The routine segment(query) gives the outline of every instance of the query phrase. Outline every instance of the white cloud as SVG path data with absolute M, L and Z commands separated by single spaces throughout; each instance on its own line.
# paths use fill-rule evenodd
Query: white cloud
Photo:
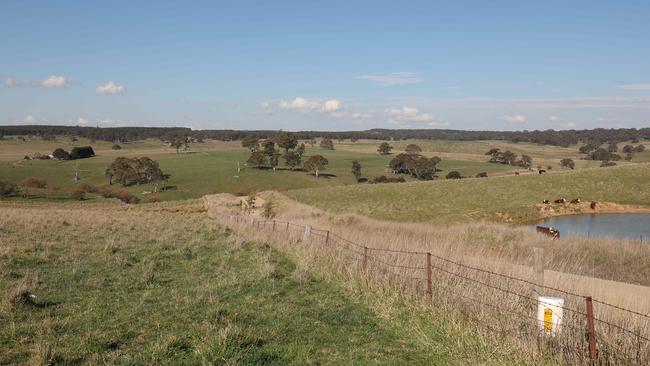
M 17 81 L 12 78 L 6 78 L 4 81 L 4 85 L 9 88 L 16 86 L 17 86 Z
M 321 109 L 321 103 L 317 101 L 308 100 L 301 97 L 297 97 L 291 101 L 281 100 L 278 105 L 281 109 L 288 109 L 309 110 Z
M 547 117 L 547 121 L 550 123 L 555 123 L 559 121 L 559 118 L 556 116 L 555 116 L 552 115 Z
M 441 120 L 439 121 L 436 120 L 428 123 L 427 126 L 434 128 L 439 128 L 448 127 L 449 125 L 449 123 Z
M 35 122 L 36 121 L 34 117 L 32 115 L 28 115 L 24 118 L 23 122 L 27 124 L 30 124 Z
M 630 84 L 618 85 L 617 87 L 620 89 L 631 91 L 648 90 L 650 90 L 650 83 L 640 83 L 638 84 Z
M 519 124 L 523 124 L 527 123 L 528 119 L 525 115 L 517 114 L 519 115 L 507 115 L 502 117 L 502 120 L 508 122 L 508 123 Z
M 96 92 L 100 94 L 121 94 L 126 93 L 127 89 L 124 85 L 120 85 L 116 84 L 112 81 L 109 81 L 107 84 L 98 86 L 96 88 Z
M 264 101 L 260 103 L 260 107 L 265 110 L 270 108 L 270 102 L 266 101 Z
M 413 107 L 404 106 L 400 108 L 396 107 L 387 109 L 383 112 L 388 116 L 389 122 L 395 124 L 403 126 L 408 126 L 412 122 L 435 122 L 434 118 L 432 115 L 425 113 L 421 113 L 418 109 Z
M 89 121 L 87 118 L 83 117 L 79 117 L 77 120 L 77 124 L 81 126 L 85 126 L 88 125 Z
M 342 104 L 339 100 L 335 99 L 331 99 L 333 100 L 328 100 L 324 103 L 323 110 L 325 112 L 335 112 L 340 110 L 341 108 L 341 104 Z
M 55 87 L 59 88 L 69 84 L 69 80 L 62 76 L 57 76 L 54 75 L 50 76 L 46 79 L 39 82 L 40 85 L 44 87 Z
M 47 123 L 50 121 L 48 119 L 44 118 L 37 118 L 31 115 L 27 115 L 22 121 L 22 124 L 29 124 L 27 125 L 36 124 L 42 124 Z M 20 124 L 20 122 L 17 123 Z
M 421 81 L 419 74 L 416 73 L 401 72 L 397 73 L 373 74 L 358 75 L 355 79 L 360 80 L 370 81 L 380 85 L 386 86 L 397 85 L 413 84 L 417 83 Z

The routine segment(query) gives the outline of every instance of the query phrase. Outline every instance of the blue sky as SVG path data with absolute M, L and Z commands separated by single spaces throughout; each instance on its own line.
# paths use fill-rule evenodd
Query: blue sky
M 1 1 L 0 44 L 0 124 L 44 123 L 98 126 L 189 126 L 199 129 L 357 130 L 371 128 L 432 128 L 518 130 L 650 126 L 650 1 L 331 1 L 323 2 L 301 1 L 23 1 Z

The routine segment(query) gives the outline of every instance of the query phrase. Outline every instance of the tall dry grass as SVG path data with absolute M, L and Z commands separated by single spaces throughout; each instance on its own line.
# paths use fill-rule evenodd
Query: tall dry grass
M 272 239 L 276 244 L 297 252 L 300 261 L 311 267 L 318 263 L 320 268 L 347 276 L 363 286 L 379 291 L 386 288 L 396 288 L 416 301 L 426 300 L 426 255 L 369 250 L 365 257 L 363 247 L 432 253 L 433 304 L 459 320 L 474 325 L 523 349 L 534 349 L 559 362 L 578 363 L 587 362 L 585 299 L 582 295 L 590 296 L 602 302 L 595 303 L 596 328 L 601 361 L 614 363 L 650 361 L 650 344 L 643 338 L 650 338 L 650 318 L 642 316 L 650 313 L 650 288 L 633 283 L 648 283 L 647 268 L 648 247 L 632 242 L 609 240 L 573 240 L 551 241 L 530 231 L 496 224 L 478 223 L 439 227 L 422 224 L 385 222 L 354 215 L 333 214 L 292 201 L 277 193 L 264 193 L 264 199 L 272 198 L 277 205 L 278 217 L 274 228 L 271 221 L 263 221 L 254 213 L 234 223 L 258 239 Z M 561 337 L 546 338 L 540 343 L 536 320 L 537 295 L 558 296 L 565 299 L 564 324 Z M 238 199 L 222 195 L 203 198 L 209 213 L 216 218 L 242 217 L 237 210 Z M 534 286 L 532 249 L 536 247 L 544 248 L 546 272 L 542 291 Z M 303 242 L 306 225 L 330 231 L 329 241 L 326 231 L 313 230 L 311 236 Z M 618 310 L 616 306 L 633 310 L 639 314 Z M 256 218 L 256 226 L 251 228 L 251 218 Z M 511 280 L 507 276 L 524 279 L 526 281 Z M 487 271 L 472 270 L 473 266 Z M 284 221 L 293 223 L 285 227 Z

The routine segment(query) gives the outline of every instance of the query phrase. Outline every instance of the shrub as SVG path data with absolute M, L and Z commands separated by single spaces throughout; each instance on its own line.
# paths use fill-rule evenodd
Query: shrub
M 487 172 L 481 172 L 477 174 L 476 177 L 479 178 L 483 178 L 488 177 Z
M 461 174 L 457 171 L 451 171 L 446 175 L 446 179 L 460 179 L 462 178 Z
M 606 167 L 615 166 L 616 164 L 615 162 L 611 161 L 602 161 L 602 162 L 600 166 L 601 167 Z
M 18 186 L 12 182 L 6 181 L 0 181 L 0 196 L 5 197 L 13 196 L 17 194 L 18 194 Z
M 264 204 L 263 209 L 262 216 L 268 219 L 274 218 L 276 215 L 274 202 L 270 199 Z
M 113 144 L 111 148 L 113 149 L 111 150 L 120 150 L 122 149 L 121 145 L 117 144 Z
M 123 202 L 129 204 L 136 204 L 140 202 L 139 198 L 133 195 L 126 190 L 123 189 L 116 192 L 116 198 L 120 199 Z
M 140 202 L 139 198 L 133 195 L 124 189 L 114 189 L 110 186 L 104 185 L 97 188 L 95 191 L 105 198 L 116 198 L 127 204 L 135 204 Z M 153 199 L 157 199 L 157 195 L 150 195 L 148 202 L 158 202 L 156 201 L 150 201 Z
M 146 203 L 153 203 L 160 202 L 160 197 L 156 194 L 150 194 L 145 200 Z
M 87 158 L 91 157 L 95 155 L 94 150 L 89 146 L 84 146 L 82 147 L 75 147 L 70 151 L 70 155 L 71 159 L 78 159 Z
M 85 196 L 86 192 L 83 186 L 78 186 L 74 188 L 73 188 L 71 192 L 71 197 L 76 200 L 78 200 L 80 201 L 85 199 L 86 197 Z
M 22 186 L 30 188 L 46 188 L 47 186 L 47 182 L 46 180 L 34 177 L 28 177 L 22 182 Z
M 403 177 L 393 177 L 389 178 L 384 175 L 383 175 L 376 177 L 369 180 L 369 183 L 373 184 L 388 183 L 402 183 L 406 181 Z
M 89 184 L 84 182 L 85 183 L 81 183 L 77 186 L 81 189 L 85 191 L 83 192 L 90 193 L 95 193 L 97 192 L 97 188 Z
M 65 150 L 61 148 L 59 148 L 55 150 L 54 151 L 52 154 L 54 157 L 55 158 L 59 160 L 70 160 L 71 158 L 70 154 Z

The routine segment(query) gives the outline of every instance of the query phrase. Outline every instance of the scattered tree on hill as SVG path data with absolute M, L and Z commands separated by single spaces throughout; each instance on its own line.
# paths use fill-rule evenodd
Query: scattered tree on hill
M 591 160 L 609 161 L 613 161 L 620 160 L 620 155 L 616 154 L 614 154 L 603 148 L 599 148 L 597 149 L 591 153 Z
M 309 139 L 308 142 L 312 148 L 315 146 L 316 142 L 316 140 L 312 138 L 313 139 Z
M 521 160 L 519 161 L 519 165 L 523 167 L 528 168 L 532 166 L 532 159 L 530 156 L 523 154 L 522 153 Z
M 645 145 L 641 144 L 639 145 L 634 148 L 634 152 L 639 153 L 645 151 L 646 148 Z
M 320 143 L 320 147 L 327 150 L 334 150 L 334 145 L 332 140 L 328 138 L 324 138 Z
M 281 148 L 285 149 L 285 154 L 288 153 L 290 149 L 294 149 L 297 145 L 298 144 L 298 140 L 296 136 L 292 133 L 288 132 L 284 132 L 276 136 L 275 141 L 278 145 Z
M 252 151 L 250 156 L 247 161 L 247 164 L 251 165 L 251 166 L 259 168 L 266 165 L 267 160 L 267 156 L 261 151 Z
M 379 145 L 378 150 L 379 154 L 384 155 L 386 155 L 390 154 L 390 153 L 393 148 L 394 147 L 390 146 L 388 142 L 383 142 Z
M 328 160 L 324 157 L 320 155 L 313 155 L 304 163 L 304 167 L 308 170 L 309 170 L 315 173 L 315 174 L 318 179 L 320 171 L 325 169 L 325 168 L 328 164 Z
M 362 173 L 361 172 L 361 165 L 359 161 L 357 160 L 353 160 L 352 163 L 352 169 L 351 171 L 354 176 L 356 181 L 357 181 L 358 183 L 361 178 Z
M 178 154 L 180 150 L 180 148 L 184 146 L 185 141 L 179 137 L 176 137 L 170 141 L 170 145 L 171 147 L 176 149 L 176 153 Z
M 301 157 L 304 155 L 306 147 L 304 143 L 301 143 L 295 150 L 297 154 Z
M 561 160 L 560 163 L 561 166 L 566 168 L 573 169 L 575 168 L 575 164 L 573 160 L 569 158 L 565 158 Z
M 252 151 L 256 151 L 259 147 L 259 138 L 253 135 L 248 135 L 243 138 L 241 143 L 243 147 L 247 148 Z
M 435 174 L 437 170 L 436 166 L 442 160 L 436 156 L 431 158 L 427 158 L 421 155 L 415 155 L 402 153 L 394 157 L 389 163 L 389 165 L 395 174 L 408 174 L 418 179 L 427 180 L 435 179 Z
M 461 172 L 455 171 L 451 171 L 446 175 L 446 179 L 461 179 L 462 177 L 460 173 Z
M 65 150 L 61 148 L 57 148 L 52 154 L 54 158 L 58 159 L 59 160 L 70 160 L 71 158 L 69 153 Z
M 295 167 L 300 166 L 301 162 L 301 158 L 298 154 L 293 151 L 287 151 L 283 157 L 285 161 L 285 164 L 290 167 L 290 170 L 293 170 Z
M 275 173 L 277 167 L 279 163 L 279 159 L 281 155 L 276 149 L 271 156 L 269 158 L 269 164 L 272 168 Z
M 407 153 L 412 155 L 419 154 L 422 150 L 418 145 L 414 144 L 410 144 L 406 146 L 405 151 Z
M 608 144 L 607 152 L 614 153 L 618 151 L 618 147 L 616 143 L 612 142 Z
M 491 156 L 488 162 L 492 163 L 496 163 L 512 165 L 516 162 L 517 156 L 516 154 L 508 150 L 502 152 L 499 148 L 495 148 L 488 150 L 485 155 Z M 532 163 L 532 159 L 531 160 Z
M 118 157 L 112 162 L 106 170 L 105 174 L 109 179 L 109 184 L 116 182 L 125 186 L 129 186 L 137 184 L 152 184 L 156 191 L 159 184 L 169 179 L 169 175 L 162 172 L 158 163 L 147 157 L 133 158 Z

